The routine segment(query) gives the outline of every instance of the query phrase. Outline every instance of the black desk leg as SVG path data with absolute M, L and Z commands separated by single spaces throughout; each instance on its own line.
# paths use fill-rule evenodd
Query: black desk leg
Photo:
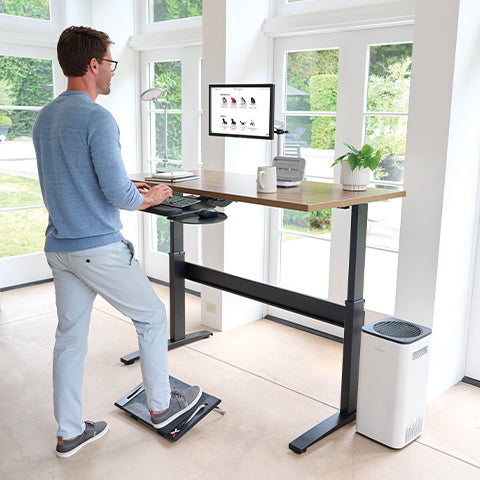
M 207 338 L 213 334 L 208 331 L 201 331 L 185 334 L 185 255 L 183 243 L 183 223 L 172 221 L 170 223 L 170 246 L 169 261 L 170 295 L 170 338 L 168 348 L 171 349 L 194 342 L 201 339 Z
M 168 342 L 168 349 L 170 350 L 196 341 L 202 339 L 210 337 L 212 333 L 204 330 L 186 334 L 185 331 L 185 254 L 183 244 L 183 224 L 179 222 L 170 221 L 170 241 L 169 264 L 170 296 L 170 338 Z M 138 351 L 120 357 L 121 362 L 127 365 L 134 363 L 135 360 L 139 359 L 139 351 Z
M 348 286 L 345 314 L 342 373 L 340 411 L 314 427 L 290 443 L 289 448 L 299 454 L 304 453 L 308 447 L 355 419 L 357 399 L 359 367 L 361 328 L 364 323 L 364 302 L 363 295 L 368 204 L 352 206 L 351 219 Z

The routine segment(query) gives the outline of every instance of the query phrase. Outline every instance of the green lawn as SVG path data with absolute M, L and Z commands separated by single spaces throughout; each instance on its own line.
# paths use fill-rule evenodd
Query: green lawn
M 23 177 L 0 174 L 0 208 L 4 208 L 26 206 L 43 204 L 39 182 L 40 181 Z
M 44 239 L 44 234 L 47 223 L 48 216 L 45 208 L 34 208 L 36 209 L 14 210 L 0 213 L 0 258 L 26 254 L 43 251 Z M 39 183 L 37 180 L 0 174 L 0 208 L 11 208 L 43 204 Z

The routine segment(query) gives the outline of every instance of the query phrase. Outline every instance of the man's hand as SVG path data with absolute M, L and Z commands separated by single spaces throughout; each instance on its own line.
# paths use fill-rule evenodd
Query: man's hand
M 150 186 L 148 184 L 141 182 L 137 182 L 133 181 L 134 184 L 139 191 L 140 193 L 144 194 L 148 191 L 150 190 Z
M 147 184 L 141 184 L 146 186 L 148 189 L 144 194 L 144 200 L 142 204 L 139 208 L 139 210 L 143 210 L 147 208 L 161 204 L 165 199 L 173 196 L 173 193 L 170 187 L 164 184 L 159 184 L 150 188 Z

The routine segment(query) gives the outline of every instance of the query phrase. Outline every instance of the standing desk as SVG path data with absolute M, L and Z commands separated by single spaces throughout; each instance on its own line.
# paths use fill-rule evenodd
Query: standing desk
M 198 179 L 177 183 L 169 184 L 174 192 L 197 195 L 204 197 L 309 212 L 332 208 L 351 208 L 348 283 L 345 305 L 335 303 L 236 276 L 185 261 L 183 246 L 183 226 L 181 222 L 171 221 L 170 226 L 171 240 L 170 263 L 170 327 L 171 331 L 170 348 L 195 341 L 211 334 L 204 331 L 185 335 L 185 279 L 236 294 L 344 328 L 341 392 L 339 412 L 324 420 L 291 442 L 288 447 L 297 454 L 304 453 L 309 446 L 355 419 L 358 382 L 361 327 L 364 323 L 364 302 L 363 295 L 368 203 L 406 196 L 405 191 L 371 188 L 363 192 L 345 192 L 341 185 L 306 181 L 295 187 L 277 189 L 276 193 L 264 194 L 256 192 L 256 176 L 205 170 L 198 173 Z M 132 180 L 144 181 L 146 174 L 136 174 Z

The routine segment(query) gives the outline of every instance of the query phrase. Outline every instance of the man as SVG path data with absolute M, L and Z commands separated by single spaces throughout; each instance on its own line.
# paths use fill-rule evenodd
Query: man
M 119 209 L 140 210 L 159 204 L 173 193 L 167 185 L 149 186 L 143 183 L 132 184 L 126 173 L 121 156 L 118 127 L 111 113 L 95 103 L 97 95 L 108 95 L 117 62 L 112 59 L 110 48 L 112 43 L 107 34 L 85 27 L 71 26 L 61 33 L 57 47 L 58 60 L 68 80 L 67 89 L 39 113 L 33 129 L 33 137 L 43 198 L 49 214 L 45 245 L 46 256 L 54 277 L 58 320 L 53 362 L 54 411 L 58 425 L 56 453 L 61 457 L 71 456 L 85 445 L 103 436 L 109 430 L 106 422 L 84 422 L 82 414 L 81 389 L 90 317 L 95 297 L 99 294 L 126 316 L 131 317 L 138 335 L 142 375 L 152 422 L 155 428 L 163 428 L 197 404 L 202 394 L 200 387 L 191 387 L 181 392 L 171 392 L 167 368 L 167 327 L 165 307 L 156 295 L 145 274 L 134 257 L 133 245 L 122 237 Z

